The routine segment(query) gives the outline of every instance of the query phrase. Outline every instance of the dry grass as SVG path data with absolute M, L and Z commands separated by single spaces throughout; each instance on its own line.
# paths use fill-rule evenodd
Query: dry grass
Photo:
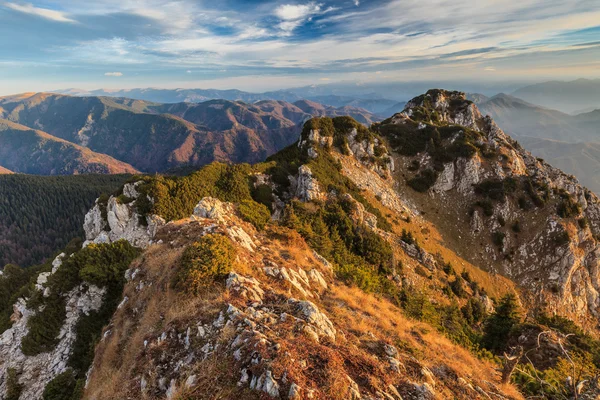
M 432 368 L 445 366 L 461 377 L 469 381 L 487 381 L 499 384 L 499 376 L 494 365 L 486 361 L 480 360 L 467 350 L 453 343 L 427 324 L 414 321 L 407 318 L 403 315 L 400 309 L 384 299 L 379 299 L 356 288 L 351 288 L 343 286 L 333 286 L 324 299 L 324 305 L 335 324 L 358 338 L 368 338 L 379 337 L 421 360 L 427 360 L 425 364 Z M 501 389 L 515 399 L 523 398 L 512 385 L 507 385 Z M 417 379 L 418 375 L 411 378 Z

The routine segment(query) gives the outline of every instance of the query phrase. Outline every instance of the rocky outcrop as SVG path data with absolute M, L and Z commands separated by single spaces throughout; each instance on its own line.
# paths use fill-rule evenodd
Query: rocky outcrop
M 130 201 L 126 204 L 121 202 L 118 197 L 111 196 L 108 200 L 106 204 L 102 204 L 97 201 L 94 207 L 86 214 L 84 222 L 84 228 L 86 241 L 84 245 L 91 243 L 109 243 L 124 239 L 134 246 L 144 248 L 150 245 L 159 227 L 165 224 L 164 219 L 156 215 L 142 216 L 138 214 L 135 205 L 139 194 L 136 188 L 141 182 L 124 184 L 123 195 Z
M 22 340 L 28 333 L 28 319 L 38 311 L 27 308 L 27 300 L 22 298 L 14 305 L 14 312 L 12 318 L 13 325 L 0 336 L 0 399 L 6 392 L 6 380 L 9 369 L 13 369 L 17 372 L 19 381 L 23 388 L 20 399 L 40 399 L 47 384 L 58 375 L 65 371 L 68 367 L 67 363 L 71 354 L 76 337 L 75 330 L 78 321 L 81 316 L 100 309 L 106 290 L 93 285 L 81 284 L 67 294 L 65 307 L 66 317 L 58 336 L 59 342 L 52 351 L 32 356 L 24 355 L 21 349 Z M 39 291 L 44 291 L 44 285 L 47 275 L 43 279 L 38 278 Z M 60 255 L 55 261 L 56 268 L 60 267 Z
M 319 184 L 317 180 L 313 177 L 312 172 L 308 166 L 303 165 L 298 169 L 298 174 L 296 180 L 295 191 L 294 196 L 305 202 L 317 200 L 322 200 L 325 196 L 321 189 Z

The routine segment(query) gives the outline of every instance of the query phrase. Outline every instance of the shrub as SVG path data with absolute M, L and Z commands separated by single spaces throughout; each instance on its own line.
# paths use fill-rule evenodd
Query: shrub
M 416 243 L 416 241 L 412 233 L 413 232 L 408 231 L 405 229 L 403 229 L 401 235 L 401 240 L 406 243 L 410 245 L 412 245 Z
M 425 169 L 419 173 L 416 177 L 412 178 L 407 181 L 408 185 L 416 191 L 419 192 L 426 192 L 432 187 L 433 187 L 437 180 L 438 173 L 432 169 Z
M 456 273 L 451 263 L 450 262 L 446 262 L 443 267 L 443 271 L 449 276 L 456 275 Z
M 38 312 L 29 318 L 28 323 L 28 334 L 22 339 L 21 348 L 25 355 L 31 356 L 52 350 L 58 342 L 58 336 L 66 316 L 65 301 L 58 293 L 53 293 L 48 297 L 44 301 L 45 306 L 43 310 Z
M 468 271 L 464 270 L 461 272 L 461 276 L 466 282 L 470 283 L 474 282 L 473 281 Z
M 589 224 L 588 219 L 585 217 L 583 217 L 577 220 L 578 224 L 581 229 L 585 229 Z
M 242 200 L 239 204 L 238 210 L 243 220 L 249 222 L 255 226 L 257 230 L 262 230 L 270 220 L 271 214 L 268 207 L 263 204 L 257 202 L 253 200 Z
M 562 199 L 562 201 L 558 204 L 557 208 L 557 212 L 560 217 L 565 218 L 569 218 L 574 217 L 580 214 L 581 210 L 581 206 L 576 202 L 575 202 L 571 196 L 566 196 L 568 197 Z
M 6 395 L 5 400 L 19 400 L 23 387 L 18 381 L 18 377 L 17 372 L 14 368 L 8 368 L 7 372 L 6 385 Z
M 265 184 L 261 184 L 254 188 L 252 194 L 252 198 L 257 202 L 266 206 L 270 209 L 272 206 L 273 198 L 273 194 L 272 190 L 270 186 Z
M 457 278 L 453 281 L 449 283 L 450 288 L 454 294 L 458 297 L 465 297 L 466 293 L 462 279 L 458 277 L 455 277 Z
M 488 216 L 492 216 L 494 211 L 493 203 L 489 200 L 485 199 L 487 200 L 481 200 L 477 201 L 474 205 L 479 207 L 483 209 L 484 215 Z
M 71 369 L 69 369 L 58 375 L 46 385 L 42 397 L 43 400 L 75 400 L 80 398 L 83 391 L 84 380 L 81 384 L 76 378 L 75 375 Z
M 515 220 L 512 225 L 511 228 L 513 231 L 513 232 L 517 233 L 521 232 L 521 225 L 519 220 Z
M 106 286 L 116 281 L 123 279 L 123 274 L 133 259 L 139 255 L 140 251 L 124 240 L 120 240 L 111 244 L 91 244 L 74 255 L 70 260 L 76 262 L 80 265 L 79 275 L 82 280 L 100 287 Z
M 500 231 L 496 231 L 492 233 L 492 241 L 496 246 L 501 247 L 503 246 L 506 235 L 504 232 Z
M 231 271 L 236 256 L 236 252 L 232 244 L 228 238 L 219 234 L 210 234 L 203 237 L 197 242 L 187 247 L 182 256 L 179 270 L 175 277 L 175 286 L 182 290 L 193 293 L 197 293 L 203 288 L 211 284 L 214 280 L 224 276 Z

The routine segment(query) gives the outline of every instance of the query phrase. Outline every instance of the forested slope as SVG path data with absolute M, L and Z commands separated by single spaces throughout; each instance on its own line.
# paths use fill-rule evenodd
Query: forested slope
M 57 250 L 63 248 L 71 239 L 83 236 L 82 227 L 84 215 L 101 193 L 113 192 L 130 176 L 126 175 L 89 175 L 46 177 L 15 174 L 17 175 L 0 175 L 0 266 L 10 263 L 27 266 L 40 262 Z

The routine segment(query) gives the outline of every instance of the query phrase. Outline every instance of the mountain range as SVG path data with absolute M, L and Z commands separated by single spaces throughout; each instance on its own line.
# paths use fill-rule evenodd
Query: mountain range
M 368 126 L 379 118 L 365 110 L 349 106 L 337 108 L 302 100 L 294 104 L 281 101 L 260 101 L 251 105 L 240 101 L 212 100 L 200 103 L 163 104 L 131 99 L 100 97 L 79 97 L 45 93 L 38 93 L 0 98 L 0 117 L 7 121 L 2 126 L 5 145 L 0 152 L 0 164 L 15 172 L 46 174 L 58 174 L 92 172 L 158 172 L 180 167 L 198 167 L 214 161 L 241 162 L 257 162 L 294 142 L 298 137 L 302 123 L 314 116 L 327 115 L 350 115 Z
M 579 113 L 592 111 L 596 109 L 600 109 L 600 79 L 578 79 L 573 81 L 555 81 L 545 82 L 523 87 L 516 90 L 511 94 L 526 101 L 545 107 L 558 110 L 567 113 Z

